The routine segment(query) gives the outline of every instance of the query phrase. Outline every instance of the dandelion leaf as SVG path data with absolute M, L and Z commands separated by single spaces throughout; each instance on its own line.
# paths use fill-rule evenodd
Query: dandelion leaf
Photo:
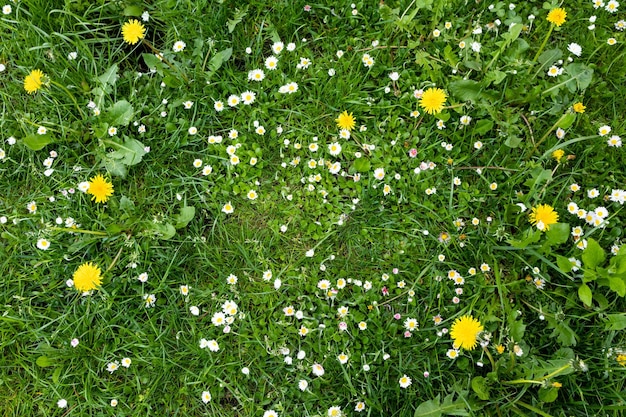
M 231 57 L 233 50 L 232 48 L 228 48 L 223 50 L 216 53 L 210 60 L 208 64 L 207 77 L 210 78 L 222 65 L 225 62 Z
M 605 330 L 619 331 L 626 329 L 626 313 L 619 313 L 615 314 L 606 314 Z
M 554 402 L 558 397 L 558 388 L 554 387 L 549 387 L 551 388 L 540 388 L 539 393 L 539 400 L 544 402 L 547 403 Z
M 138 17 L 142 14 L 144 9 L 138 5 L 129 5 L 125 7 L 123 12 L 124 16 L 129 16 Z
M 192 220 L 195 214 L 195 208 L 192 206 L 183 206 L 180 212 L 176 218 L 176 223 L 175 228 L 178 229 L 186 227 L 188 223 Z
M 37 134 L 33 134 L 26 136 L 23 140 L 24 144 L 31 150 L 36 151 L 43 149 L 47 145 L 53 142 L 53 140 L 50 134 L 39 135 Z
M 471 383 L 471 387 L 474 392 L 478 397 L 479 399 L 484 400 L 489 400 L 490 396 L 490 389 L 485 378 L 481 376 L 477 376 L 472 379 Z
M 99 81 L 106 86 L 111 86 L 115 85 L 116 82 L 119 77 L 118 72 L 118 66 L 117 64 L 113 64 L 101 75 L 98 78 Z
M 578 90 L 581 91 L 586 89 L 590 85 L 593 78 L 593 69 L 589 68 L 589 67 L 582 63 L 574 63 L 567 66 L 564 70 L 573 78 L 568 81 L 566 85 L 570 91 L 570 92 L 574 93 Z
M 549 246 L 555 245 L 559 245 L 565 243 L 569 239 L 570 233 L 570 228 L 569 224 L 565 223 L 558 223 L 551 225 L 546 234 L 547 239 L 546 242 Z
M 420 404 L 415 411 L 414 417 L 440 417 L 444 415 L 450 415 L 465 416 L 469 415 L 466 409 L 465 402 L 461 401 L 462 400 L 453 401 L 453 393 L 444 398 L 443 402 L 440 401 L 440 396 L 438 395 L 433 399 Z
M 112 126 L 126 126 L 130 123 L 132 119 L 134 114 L 134 110 L 132 105 L 128 101 L 124 100 L 120 100 L 112 105 L 107 111 L 106 117 L 106 121 Z

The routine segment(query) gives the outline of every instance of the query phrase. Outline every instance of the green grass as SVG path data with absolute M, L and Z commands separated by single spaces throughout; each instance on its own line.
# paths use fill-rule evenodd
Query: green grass
M 589 1 L 493 3 L 462 1 L 394 1 L 347 4 L 276 2 L 199 1 L 109 2 L 20 0 L 0 17 L 2 81 L 0 229 L 0 416 L 137 416 L 161 413 L 176 416 L 292 416 L 326 416 L 339 406 L 344 416 L 591 416 L 622 415 L 626 407 L 624 388 L 626 377 L 626 251 L 623 247 L 624 206 L 610 195 L 624 189 L 623 148 L 606 143 L 611 136 L 625 136 L 624 46 L 623 10 L 611 13 Z M 451 328 L 464 314 L 477 318 L 485 329 L 476 337 L 485 346 L 454 352 Z M 102 284 L 86 296 L 67 282 L 86 261 L 101 267 Z M 106 203 L 96 203 L 79 185 L 102 173 L 115 190 Z M 443 110 L 428 115 L 414 93 L 434 86 L 448 94 Z M 543 232 L 528 217 L 541 203 L 552 206 L 560 218 Z M 146 26 L 145 38 L 133 46 L 122 39 L 122 25 L 133 18 Z M 553 29 L 544 48 L 540 47 L 550 28 L 545 16 L 555 6 L 567 9 L 566 23 Z M 211 322 L 227 300 L 238 304 L 227 331 Z M 335 120 L 344 110 L 354 115 L 356 126 L 349 139 L 342 139 Z M 36 93 L 26 93 L 23 79 L 35 68 L 47 75 Z M 599 226 L 567 210 L 572 201 L 583 210 L 608 214 Z M 229 107 L 227 99 L 249 90 L 256 94 L 253 104 Z M 131 365 L 109 372 L 109 365 L 130 357 Z M 420 329 L 405 334 L 406 319 L 416 319 Z M 263 81 L 248 81 L 248 72 L 263 69 Z M 202 339 L 220 344 L 217 353 L 201 347 Z M 299 86 L 293 95 L 278 92 L 291 81 Z M 264 67 L 271 54 L 279 58 L 276 71 Z M 237 145 L 238 164 L 230 163 L 229 145 Z M 567 51 L 572 42 L 583 47 L 580 58 Z M 547 70 L 555 64 L 564 73 L 550 78 Z M 462 285 L 447 278 L 455 271 L 463 277 Z M 329 145 L 338 142 L 343 150 L 332 156 Z M 406 389 L 398 382 L 405 374 L 413 381 Z M 587 107 L 583 114 L 571 110 L 578 101 Z M 309 68 L 297 68 L 301 57 L 311 60 Z M 313 364 L 323 365 L 324 376 L 314 375 Z M 370 68 L 363 64 L 364 53 L 376 61 Z M 184 51 L 172 51 L 176 41 L 185 41 Z M 600 137 L 598 128 L 608 125 L 612 132 Z M 278 54 L 271 48 L 279 40 L 285 48 Z M 154 307 L 145 306 L 147 295 L 156 297 Z M 37 246 L 42 238 L 51 243 L 46 251 Z M 581 262 L 578 270 L 571 269 L 569 257 Z M 226 105 L 222 112 L 213 109 L 218 99 Z M 559 148 L 565 153 L 559 162 L 552 153 Z M 207 404 L 201 400 L 205 390 L 213 397 Z M 225 203 L 232 203 L 234 213 L 224 213 Z M 340 318 L 339 307 L 348 307 L 348 315 Z M 288 306 L 299 314 L 285 315 Z

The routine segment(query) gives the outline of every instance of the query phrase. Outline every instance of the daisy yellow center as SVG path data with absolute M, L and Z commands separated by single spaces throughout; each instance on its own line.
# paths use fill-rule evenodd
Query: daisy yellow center
M 73 279 L 74 285 L 76 289 L 82 292 L 89 291 L 97 288 L 101 283 L 101 272 L 100 268 L 96 265 L 92 264 L 90 261 L 79 266 L 73 275 Z
M 122 33 L 124 41 L 132 45 L 136 44 L 139 40 L 144 38 L 146 29 L 142 23 L 135 19 L 131 19 L 122 26 Z
M 341 129 L 345 129 L 349 131 L 353 129 L 355 127 L 356 123 L 355 124 L 355 119 L 352 113 L 347 113 L 349 112 L 345 111 L 344 112 L 340 114 L 336 120 L 337 126 Z
M 548 14 L 547 19 L 550 23 L 552 23 L 558 27 L 560 27 L 565 21 L 567 14 L 567 12 L 562 8 L 556 8 L 551 10 Z
M 543 204 L 536 207 L 533 207 L 529 215 L 529 219 L 531 223 L 534 227 L 541 221 L 546 230 L 549 230 L 550 225 L 557 223 L 559 217 L 557 212 L 551 206 L 546 204 Z
M 89 185 L 88 194 L 92 195 L 92 200 L 95 200 L 96 203 L 105 203 L 111 195 L 113 195 L 114 190 L 112 184 L 106 180 L 103 176 L 100 174 L 90 180 Z
M 464 348 L 462 349 L 473 350 L 477 343 L 478 336 L 484 329 L 482 324 L 476 319 L 469 315 L 465 315 L 455 320 L 450 329 L 450 333 L 455 349 Z
M 38 69 L 34 69 L 25 77 L 24 82 L 24 89 L 30 94 L 34 93 L 42 87 L 43 83 L 44 73 Z
M 423 94 L 420 100 L 419 104 L 427 113 L 431 114 L 435 114 L 440 112 L 444 109 L 444 104 L 447 98 L 447 94 L 442 89 L 436 88 L 428 88 Z

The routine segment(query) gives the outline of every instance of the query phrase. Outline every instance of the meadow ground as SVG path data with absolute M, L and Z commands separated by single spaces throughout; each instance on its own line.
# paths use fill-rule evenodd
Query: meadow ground
M 625 5 L 606 0 L 501 2 L 458 0 L 315 1 L 101 0 L 6 0 L 0 19 L 1 142 L 0 147 L 0 414 L 6 416 L 330 416 L 618 416 L 626 410 L 626 247 L 624 243 L 625 160 L 621 137 L 626 131 Z

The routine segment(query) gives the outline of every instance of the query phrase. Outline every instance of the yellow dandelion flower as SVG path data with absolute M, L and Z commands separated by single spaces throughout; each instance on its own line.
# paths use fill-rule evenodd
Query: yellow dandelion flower
M 574 112 L 579 113 L 584 113 L 586 108 L 586 106 L 584 106 L 582 102 L 578 102 L 574 104 L 573 107 Z
M 616 361 L 617 361 L 619 365 L 624 366 L 626 367 L 626 354 L 618 354 L 616 357 Z
M 82 292 L 89 291 L 95 289 L 100 286 L 101 282 L 101 270 L 98 266 L 93 264 L 90 262 L 86 262 L 77 268 L 73 275 L 73 279 L 74 285 L 76 289 Z
M 565 153 L 563 149 L 557 149 L 552 153 L 552 157 L 558 162 L 556 163 L 560 163 L 560 162 Z
M 356 125 L 355 120 L 353 113 L 349 113 L 346 111 L 342 112 L 335 121 L 340 129 L 345 129 L 349 131 L 351 131 L 355 126 Z
M 444 109 L 444 104 L 447 98 L 447 95 L 444 90 L 437 88 L 429 88 L 423 93 L 421 98 L 419 104 L 427 113 L 431 114 L 435 114 L 440 112 Z
M 543 204 L 536 207 L 533 207 L 529 216 L 529 221 L 540 230 L 549 230 L 550 225 L 557 223 L 559 217 L 557 213 L 551 205 Z
M 505 350 L 505 347 L 501 344 L 500 344 L 495 347 L 495 348 L 498 354 L 502 354 Z
M 477 343 L 478 336 L 484 329 L 482 324 L 476 319 L 469 315 L 465 315 L 455 320 L 450 329 L 450 335 L 453 340 L 453 345 L 455 349 L 464 348 L 462 349 L 473 350 Z
M 135 19 L 131 19 L 125 23 L 122 27 L 122 33 L 124 41 L 132 45 L 136 44 L 139 40 L 144 38 L 146 29 L 144 25 L 139 21 Z
M 552 23 L 558 27 L 559 27 L 564 23 L 566 19 L 567 13 L 563 8 L 555 8 L 550 11 L 546 19 L 551 23 Z
M 39 69 L 34 69 L 25 77 L 24 82 L 24 89 L 30 94 L 37 92 L 43 85 L 44 83 L 45 74 Z
M 109 197 L 113 195 L 114 189 L 112 183 L 108 182 L 100 173 L 98 175 L 90 179 L 89 185 L 88 194 L 92 195 L 92 202 L 94 199 L 96 203 L 106 203 Z

